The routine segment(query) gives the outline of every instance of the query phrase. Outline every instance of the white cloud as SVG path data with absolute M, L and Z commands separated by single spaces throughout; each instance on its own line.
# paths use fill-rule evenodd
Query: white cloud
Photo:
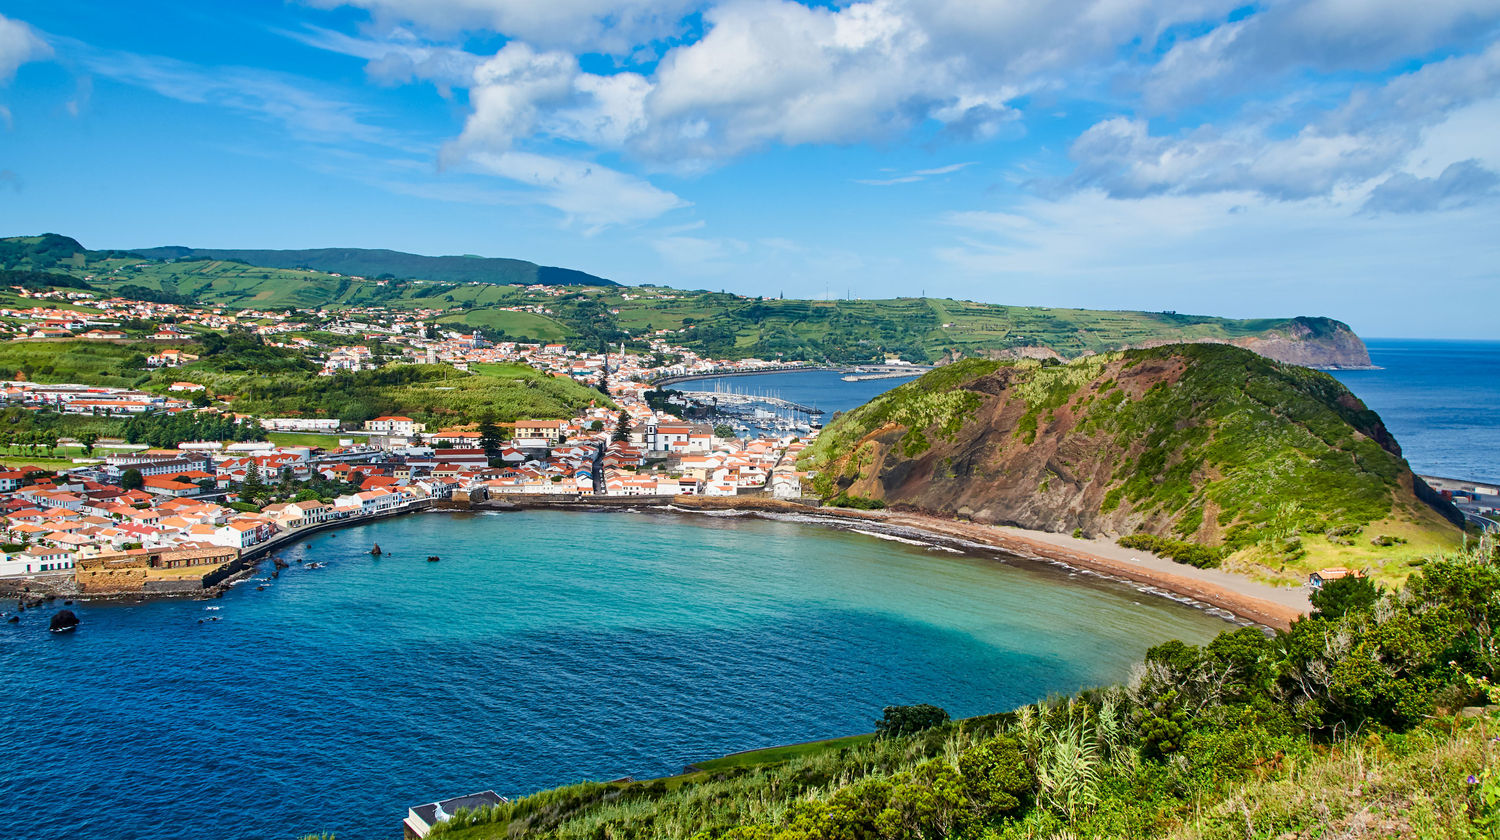
M 286 31 L 282 34 L 309 46 L 366 60 L 366 74 L 380 84 L 402 84 L 414 80 L 431 81 L 445 92 L 452 87 L 468 87 L 478 66 L 484 58 L 455 47 L 424 43 L 408 30 L 396 28 L 379 38 L 361 38 L 318 27 L 309 27 L 301 31 Z
M 370 109 L 325 92 L 318 92 L 304 79 L 258 68 L 232 66 L 206 67 L 164 57 L 98 50 L 79 42 L 70 42 L 70 51 L 89 72 L 124 83 L 141 87 L 182 102 L 225 108 L 278 124 L 300 139 L 324 142 L 351 140 L 401 147 L 411 144 L 392 131 L 373 124 Z
M 413 25 L 442 36 L 465 31 L 490 31 L 545 47 L 566 47 L 624 55 L 643 42 L 680 33 L 683 16 L 699 4 L 693 0 L 306 0 L 313 6 L 327 8 L 350 6 L 369 10 L 378 26 Z
M 536 200 L 560 211 L 585 226 L 586 232 L 593 233 L 610 226 L 636 224 L 689 204 L 673 194 L 660 189 L 643 180 L 596 163 L 554 157 L 518 151 L 486 152 L 470 153 L 465 160 L 477 169 L 536 189 Z
M 1301 68 L 1326 73 L 1349 70 L 1369 72 L 1383 70 L 1404 59 L 1426 55 L 1435 50 L 1471 47 L 1492 37 L 1495 25 L 1500 22 L 1500 5 L 1491 0 L 1276 0 L 1243 20 L 1221 25 L 1199 37 L 1179 42 L 1147 73 L 1142 86 L 1143 101 L 1155 111 L 1170 110 L 1218 95 L 1242 92 Z
M 1372 213 L 1412 213 L 1468 207 L 1478 202 L 1495 196 L 1500 185 L 1500 175 L 1483 167 L 1477 160 L 1469 159 L 1452 164 L 1436 177 L 1424 178 L 1401 172 L 1393 175 L 1374 188 L 1362 209 Z
M 933 177 L 953 174 L 975 164 L 973 161 L 926 169 L 917 170 L 905 175 L 900 175 L 879 179 L 855 179 L 855 183 L 871 186 L 888 186 L 921 182 Z
M 0 15 L 0 85 L 7 84 L 13 79 L 17 70 L 21 65 L 29 62 L 47 59 L 53 56 L 53 48 L 43 40 L 31 26 L 21 21 Z
M 1316 115 L 1288 134 L 1284 121 L 1269 118 L 1233 125 L 1223 130 L 1207 124 L 1175 136 L 1153 135 L 1144 117 L 1117 117 L 1100 121 L 1081 134 L 1069 151 L 1078 166 L 1069 181 L 1073 186 L 1098 187 L 1115 197 L 1138 197 L 1163 193 L 1195 194 L 1245 190 L 1281 200 L 1328 195 L 1340 188 L 1352 188 L 1389 173 L 1421 145 L 1424 129 L 1439 125 L 1457 110 L 1500 97 L 1500 43 L 1480 53 L 1446 59 L 1397 77 L 1381 85 L 1358 89 L 1336 108 Z

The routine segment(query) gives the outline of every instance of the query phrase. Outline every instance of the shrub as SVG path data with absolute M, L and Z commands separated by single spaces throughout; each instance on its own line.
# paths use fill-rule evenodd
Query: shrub
M 876 735 L 888 737 L 908 735 L 936 727 L 949 722 L 949 714 L 941 708 L 930 704 L 888 706 L 883 709 L 883 717 L 875 722 Z

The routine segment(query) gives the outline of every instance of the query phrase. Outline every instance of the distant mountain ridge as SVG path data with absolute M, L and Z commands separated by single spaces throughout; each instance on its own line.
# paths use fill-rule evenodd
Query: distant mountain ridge
M 519 259 L 470 256 L 427 256 L 385 249 L 333 248 L 290 250 L 246 249 L 207 249 L 182 246 L 161 246 L 130 251 L 152 260 L 176 260 L 196 258 L 239 261 L 269 268 L 304 269 L 367 277 L 389 276 L 396 279 L 415 279 L 455 283 L 481 282 L 509 285 L 616 286 L 615 282 L 577 270 L 541 265 Z

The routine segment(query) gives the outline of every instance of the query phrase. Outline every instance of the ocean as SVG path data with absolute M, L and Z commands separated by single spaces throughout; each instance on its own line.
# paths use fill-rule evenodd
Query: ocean
M 1150 644 L 1175 637 L 1201 643 L 1230 625 L 1203 612 L 1117 584 L 1034 564 L 979 558 L 817 526 L 737 516 L 535 511 L 503 514 L 420 514 L 317 535 L 283 553 L 288 559 L 328 563 L 315 571 L 295 562 L 278 579 L 242 584 L 219 600 L 76 606 L 83 623 L 75 634 L 53 637 L 45 629 L 50 609 L 28 610 L 19 625 L 0 625 L 0 728 L 8 742 L 0 767 L 0 819 L 31 837 L 124 840 L 165 837 L 266 840 L 328 830 L 343 840 L 398 837 L 406 807 L 488 788 L 512 796 L 577 780 L 671 774 L 690 762 L 735 751 L 871 730 L 885 704 L 931 701 L 959 716 L 1006 710 L 1044 695 L 1123 680 Z
M 1377 413 L 1396 438 L 1413 469 L 1419 473 L 1444 477 L 1500 482 L 1500 342 L 1393 339 L 1367 339 L 1371 359 L 1381 370 L 1337 372 L 1333 374 Z

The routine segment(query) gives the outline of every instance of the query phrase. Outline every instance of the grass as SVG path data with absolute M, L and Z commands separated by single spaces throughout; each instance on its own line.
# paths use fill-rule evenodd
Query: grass
M 71 458 L 34 457 L 21 455 L 0 455 L 0 464 L 8 468 L 14 468 L 26 466 L 34 466 L 49 470 L 58 470 L 72 468 L 78 466 Z
M 566 326 L 553 319 L 535 313 L 510 311 L 502 309 L 475 309 L 441 317 L 437 321 L 445 326 L 457 326 L 478 327 L 501 331 L 510 336 L 524 337 L 545 342 L 560 342 L 568 338 L 569 332 Z
M 326 448 L 332 448 L 337 447 L 341 439 L 352 439 L 357 444 L 362 444 L 368 441 L 370 435 L 343 432 L 332 434 L 277 432 L 267 432 L 267 440 L 279 446 L 312 446 Z
M 1475 786 L 1465 782 L 1470 775 L 1486 775 L 1497 767 L 1492 720 L 1449 733 L 1434 729 L 1419 730 L 1407 736 L 1370 737 L 1345 743 L 1312 760 L 1293 767 L 1282 777 L 1250 781 L 1222 801 L 1197 808 L 1182 826 L 1166 835 L 1169 840 L 1308 840 L 1315 838 L 1421 838 L 1425 840 L 1459 840 L 1497 836 L 1476 826 Z
M 754 750 L 736 753 L 710 760 L 695 762 L 692 766 L 711 773 L 732 768 L 761 766 L 783 763 L 795 759 L 806 758 L 823 752 L 865 745 L 873 741 L 875 736 L 871 733 Z

